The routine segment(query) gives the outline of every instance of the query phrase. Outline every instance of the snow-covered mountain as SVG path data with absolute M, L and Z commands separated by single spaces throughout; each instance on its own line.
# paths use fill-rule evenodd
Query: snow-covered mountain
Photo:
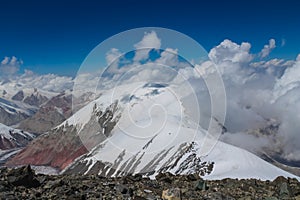
M 35 135 L 25 132 L 21 130 L 12 128 L 7 126 L 0 123 L 0 166 L 1 166 L 11 157 L 17 153 L 25 146 L 31 141 L 35 138 Z
M 0 89 L 1 97 L 8 100 L 11 100 L 25 103 L 26 104 L 37 107 L 44 103 L 49 99 L 54 96 L 58 94 L 57 93 L 40 90 L 36 88 L 28 88 L 22 87 L 19 85 L 15 83 L 5 83 L 7 84 L 0 85 Z
M 39 108 L 35 114 L 22 121 L 19 125 L 18 128 L 31 132 L 40 134 L 48 131 L 54 127 L 60 124 L 64 121 L 69 117 L 71 116 L 72 110 L 72 98 L 70 94 L 69 94 L 62 93 L 58 95 L 53 97 L 45 103 L 39 107 Z
M 32 140 L 36 137 L 34 135 L 27 132 L 25 132 L 21 130 L 12 128 L 2 124 L 0 124 L 0 148 L 1 150 L 5 150 L 14 148 L 18 147 L 22 147 L 26 145 Z
M 35 140 L 8 162 L 8 166 L 28 164 L 51 166 L 60 169 L 64 173 L 87 173 L 100 174 L 106 176 L 118 176 L 128 174 L 142 173 L 149 176 L 153 176 L 160 172 L 168 171 L 177 174 L 199 173 L 207 179 L 234 178 L 248 178 L 273 179 L 279 175 L 291 177 L 295 176 L 274 166 L 245 150 L 219 141 L 216 144 L 214 139 L 208 136 L 205 140 L 207 131 L 198 126 L 191 117 L 193 110 L 186 106 L 189 102 L 184 95 L 174 95 L 174 91 L 182 91 L 182 88 L 176 88 L 170 85 L 164 85 L 152 83 L 145 83 L 138 87 L 135 83 L 119 86 L 110 90 L 102 91 L 101 96 L 81 109 L 59 126 Z M 211 151 L 206 154 L 201 153 L 206 146 L 214 146 Z
M 58 125 L 71 116 L 72 101 L 72 97 L 70 89 L 73 83 L 71 78 L 48 74 L 48 75 L 37 76 L 35 75 L 29 76 L 23 75 L 14 79 L 0 80 L 0 123 L 10 126 L 13 126 L 34 133 L 43 133 Z
M 9 126 L 12 125 L 14 125 L 27 118 L 32 115 L 37 111 L 37 107 L 26 104 L 27 103 L 17 101 L 0 98 L 0 123 L 2 123 Z
M 55 75 L 51 74 L 43 75 L 33 75 L 35 74 L 27 75 L 26 73 L 21 76 L 17 76 L 13 78 L 3 79 L 0 80 L 0 97 L 8 100 L 25 101 L 29 104 L 35 103 L 33 104 L 37 105 L 37 103 L 41 104 L 44 100 L 42 99 L 49 99 L 68 89 L 72 87 L 72 82 L 71 78 L 67 77 L 62 77 Z M 66 79 L 66 81 L 62 81 L 62 79 Z
M 18 124 L 18 123 L 31 116 L 38 110 L 39 106 L 46 102 L 50 98 L 55 95 L 55 93 L 41 90 L 33 87 L 29 87 L 28 85 L 22 84 L 15 80 L 9 80 L 3 81 L 3 79 L 0 83 L 0 123 L 2 123 L 9 126 Z

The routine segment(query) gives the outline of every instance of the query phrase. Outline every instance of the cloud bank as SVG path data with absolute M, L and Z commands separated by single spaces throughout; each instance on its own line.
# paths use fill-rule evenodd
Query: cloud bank
M 264 45 L 264 48 L 262 49 L 260 53 L 260 57 L 263 58 L 267 57 L 270 53 L 276 46 L 276 43 L 274 39 L 270 39 L 269 42 L 269 44 L 268 45 Z
M 300 141 L 299 126 L 300 117 L 299 113 L 300 107 L 300 53 L 295 60 L 272 59 L 270 60 L 252 61 L 255 55 L 251 55 L 250 50 L 250 44 L 244 43 L 239 45 L 226 39 L 224 42 L 212 49 L 209 53 L 210 58 L 217 64 L 222 74 L 227 94 L 228 105 L 227 110 L 227 118 L 225 125 L 228 129 L 228 131 L 235 134 L 224 136 L 225 140 L 248 149 L 256 151 L 263 151 L 263 148 L 271 146 L 282 150 L 281 156 L 288 160 L 300 160 L 300 153 L 299 155 L 300 145 L 295 141 Z M 260 137 L 260 138 L 249 136 L 248 132 L 265 128 L 267 127 L 270 120 L 279 124 L 278 131 L 274 131 L 273 135 Z M 271 39 L 268 46 L 266 44 L 258 55 L 262 58 L 266 58 L 275 47 L 275 41 Z
M 0 68 L 0 76 L 4 77 L 6 76 L 10 76 L 16 74 L 19 70 L 21 64 L 22 66 L 23 62 L 23 61 L 14 56 L 10 57 L 3 57 L 5 58 L 1 61 Z
M 151 53 L 151 49 L 135 53 L 134 62 L 128 63 L 121 68 L 116 67 L 113 75 L 109 77 L 112 82 L 119 80 L 123 76 L 125 77 L 120 84 L 128 82 L 137 81 L 155 80 L 165 82 L 177 82 L 178 86 L 183 80 L 177 75 L 184 76 L 191 83 L 196 83 L 195 89 L 200 105 L 201 115 L 201 120 L 200 124 L 205 128 L 207 128 L 210 116 L 210 100 L 208 91 L 204 81 L 197 83 L 194 80 L 206 76 L 212 72 L 211 64 L 215 63 L 222 76 L 225 85 L 227 96 L 227 113 L 225 125 L 229 133 L 225 134 L 222 139 L 228 142 L 255 152 L 264 152 L 266 148 L 275 149 L 279 149 L 281 157 L 288 160 L 300 160 L 300 145 L 295 141 L 300 141 L 299 126 L 300 116 L 298 112 L 300 108 L 300 55 L 294 60 L 286 60 L 277 58 L 273 59 L 267 59 L 272 50 L 276 48 L 276 43 L 274 39 L 270 39 L 268 44 L 264 46 L 262 50 L 257 53 L 251 52 L 251 44 L 247 42 L 243 42 L 239 44 L 227 39 L 209 51 L 208 55 L 211 61 L 207 61 L 202 63 L 196 63 L 194 68 L 192 68 L 178 58 L 178 49 L 168 49 L 158 52 L 159 56 L 153 60 L 149 60 Z M 163 41 L 157 39 L 157 35 L 153 33 L 146 33 L 141 42 L 134 46 L 138 46 L 143 43 L 144 39 L 150 35 L 155 42 L 151 48 L 154 50 L 160 46 Z M 168 66 L 177 66 L 175 74 L 170 70 L 155 70 L 155 66 L 159 63 L 162 63 Z M 268 132 L 269 128 L 278 124 L 278 128 L 271 133 Z M 259 137 L 255 134 L 261 130 Z
M 280 148 L 282 158 L 289 160 L 300 160 L 300 136 L 299 132 L 300 128 L 300 55 L 294 60 L 286 60 L 278 58 L 267 60 L 268 56 L 277 45 L 273 38 L 256 54 L 251 52 L 251 43 L 245 42 L 239 44 L 227 39 L 209 51 L 208 55 L 211 61 L 198 63 L 192 68 L 185 62 L 179 59 L 180 49 L 171 49 L 159 50 L 163 42 L 155 32 L 145 33 L 141 41 L 134 45 L 136 51 L 130 62 L 122 57 L 122 52 L 113 48 L 106 54 L 106 62 L 110 67 L 105 71 L 100 84 L 98 74 L 82 74 L 76 78 L 83 93 L 88 88 L 93 88 L 98 85 L 105 88 L 111 88 L 118 84 L 135 81 L 155 80 L 159 82 L 173 82 L 179 85 L 185 78 L 192 84 L 214 71 L 210 66 L 215 63 L 222 76 L 225 85 L 227 96 L 227 114 L 225 125 L 229 132 L 221 138 L 228 142 L 253 151 L 263 151 L 267 147 Z M 51 74 L 43 75 L 38 75 L 30 71 L 26 71 L 15 79 L 20 84 L 40 88 L 44 90 L 57 92 L 72 88 L 75 79 Z M 194 88 L 200 104 L 201 116 L 201 125 L 206 129 L 210 116 L 210 98 L 204 81 L 196 84 Z M 10 58 L 6 57 L 1 62 L 0 72 L 12 75 L 17 72 L 22 61 L 14 57 Z M 278 124 L 278 128 L 271 134 L 258 137 L 248 133 L 255 130 L 261 130 L 273 124 Z M 156 68 L 160 64 L 176 67 L 170 68 Z M 184 85 L 182 89 L 184 93 Z
M 223 78 L 227 95 L 227 117 L 225 122 L 225 126 L 230 133 L 226 134 L 222 139 L 228 142 L 255 152 L 262 152 L 267 148 L 280 149 L 282 158 L 289 160 L 300 160 L 300 146 L 296 141 L 300 141 L 299 126 L 300 117 L 298 113 L 300 109 L 300 55 L 294 60 L 286 60 L 277 58 L 273 59 L 267 59 L 272 50 L 276 48 L 276 41 L 272 39 L 257 53 L 251 53 L 251 44 L 247 42 L 243 42 L 239 44 L 227 39 L 209 51 L 208 55 L 211 61 L 207 61 L 202 63 L 196 63 L 194 68 L 192 68 L 178 58 L 178 49 L 168 49 L 159 52 L 158 58 L 154 60 L 150 59 L 151 50 L 159 48 L 162 42 L 154 32 L 150 33 L 146 33 L 143 39 L 135 45 L 136 49 L 145 47 L 149 47 L 149 49 L 137 51 L 134 57 L 134 62 L 129 62 L 121 68 L 117 67 L 120 60 L 117 61 L 115 69 L 109 77 L 112 82 L 119 81 L 122 76 L 124 77 L 119 85 L 128 82 L 154 80 L 165 82 L 175 82 L 179 85 L 181 80 L 178 75 L 183 76 L 193 83 L 193 80 L 206 76 L 212 72 L 211 64 L 215 63 Z M 210 101 L 209 94 L 205 85 L 203 81 L 194 88 L 200 104 L 201 116 L 201 125 L 207 129 L 210 116 Z M 163 63 L 167 66 L 177 66 L 175 74 L 170 70 L 155 70 L 155 66 L 159 63 Z M 279 124 L 278 129 L 273 130 L 272 134 L 264 134 L 264 130 L 275 125 Z M 120 55 L 117 49 L 113 49 L 113 55 Z M 260 130 L 260 138 L 253 134 Z

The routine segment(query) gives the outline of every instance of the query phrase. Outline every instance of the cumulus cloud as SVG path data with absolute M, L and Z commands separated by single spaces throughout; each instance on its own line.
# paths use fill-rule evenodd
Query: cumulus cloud
M 158 37 L 155 31 L 152 31 L 148 33 L 146 32 L 144 35 L 144 36 L 141 41 L 134 45 L 135 48 L 137 49 L 146 48 L 150 48 L 159 49 L 161 46 L 161 41 Z
M 133 60 L 137 62 L 143 60 L 147 59 L 149 57 L 149 53 L 151 49 L 160 49 L 161 45 L 161 41 L 158 37 L 156 33 L 157 32 L 152 31 L 148 33 L 146 32 L 143 37 L 142 40 L 134 45 L 135 49 L 136 49 L 134 58 Z M 139 50 L 143 49 L 142 50 L 142 51 Z M 144 50 L 147 49 L 149 50 Z
M 10 58 L 8 57 L 6 57 L 2 60 L 1 65 L 5 65 L 9 63 Z
M 211 60 L 217 65 L 219 71 L 223 76 L 223 78 L 229 79 L 234 82 L 239 83 L 246 81 L 245 77 L 250 78 L 251 71 L 247 67 L 253 59 L 254 55 L 250 54 L 251 44 L 246 42 L 241 43 L 240 45 L 227 39 L 226 39 L 217 46 L 210 50 L 208 55 Z
M 109 76 L 105 81 L 105 79 L 101 79 L 100 81 L 101 71 L 98 72 L 92 73 L 82 73 L 77 76 L 74 80 L 74 81 L 73 95 L 76 95 L 78 97 L 83 94 L 86 93 L 92 93 L 96 94 L 97 89 L 99 89 L 99 87 L 103 87 L 103 88 L 107 87 L 104 85 L 109 84 L 111 84 L 112 80 Z
M 270 53 L 276 46 L 276 43 L 274 39 L 270 39 L 269 42 L 269 44 L 268 45 L 264 45 L 264 48 L 262 49 L 260 53 L 260 57 L 263 58 L 267 57 Z
M 300 89 L 299 84 L 298 86 L 288 90 L 285 94 L 279 97 L 274 104 L 274 108 L 276 105 L 276 111 L 279 118 L 281 122 L 279 129 L 279 136 L 277 136 L 281 138 L 281 148 L 283 148 L 282 156 L 289 160 L 300 160 L 300 153 L 299 155 L 300 149 L 299 144 L 300 138 L 299 129 L 300 131 L 300 126 L 299 122 L 300 118 L 299 112 L 300 108 Z
M 217 64 L 224 63 L 227 61 L 235 63 L 245 63 L 250 62 L 253 58 L 253 57 L 250 53 L 251 44 L 246 42 L 241 43 L 241 45 L 239 45 L 227 39 L 226 39 L 214 48 L 210 50 L 209 54 L 209 58 Z
M 181 50 L 168 48 L 164 50 L 156 51 L 157 59 L 149 59 L 150 50 L 161 48 L 162 42 L 154 31 L 144 34 L 143 39 L 133 46 L 137 50 L 131 62 L 123 61 L 122 52 L 113 48 L 106 54 L 106 61 L 109 66 L 99 82 L 99 74 L 82 73 L 74 80 L 70 77 L 57 76 L 52 74 L 44 75 L 38 75 L 31 71 L 25 70 L 24 74 L 15 79 L 20 85 L 26 85 L 30 87 L 37 87 L 44 90 L 57 92 L 72 88 L 75 80 L 78 93 L 95 92 L 96 86 L 109 89 L 117 84 L 145 81 L 170 82 L 177 84 L 182 93 L 189 91 L 186 85 L 180 84 L 186 81 L 194 86 L 195 92 L 200 104 L 201 126 L 207 128 L 210 116 L 210 96 L 204 81 L 200 83 L 196 81 L 216 72 L 212 65 L 216 65 L 222 76 L 225 85 L 227 97 L 227 113 L 225 125 L 229 132 L 222 136 L 222 140 L 253 151 L 260 151 L 275 144 L 271 141 L 277 140 L 276 146 L 282 150 L 282 158 L 293 160 L 300 160 L 300 146 L 298 142 L 300 138 L 299 132 L 300 128 L 300 117 L 299 113 L 300 107 L 300 55 L 294 60 L 275 59 L 265 60 L 270 52 L 276 47 L 275 40 L 271 39 L 258 54 L 252 54 L 251 49 L 251 43 L 243 42 L 239 44 L 227 39 L 209 51 L 210 60 L 200 63 L 195 63 L 194 69 L 187 65 L 179 59 L 178 52 Z M 264 129 L 272 120 L 279 124 L 279 128 L 274 135 L 258 137 L 248 134 L 253 130 Z M 5 57 L 1 63 L 1 74 L 4 67 L 11 67 L 7 74 L 14 74 L 22 63 L 19 59 Z M 184 102 L 189 100 L 188 94 Z M 164 65 L 170 67 L 163 67 L 158 64 Z M 194 108 L 190 107 L 191 113 Z
M 227 142 L 255 152 L 261 152 L 270 147 L 281 149 L 282 153 L 282 158 L 290 160 L 299 160 L 300 145 L 294 141 L 299 141 L 300 137 L 298 133 L 300 117 L 298 113 L 300 109 L 300 99 L 299 95 L 300 89 L 300 54 L 296 60 L 273 59 L 264 60 L 276 46 L 274 38 L 257 54 L 251 53 L 251 44 L 247 42 L 243 42 L 239 44 L 227 39 L 209 51 L 208 57 L 211 59 L 201 63 L 194 63 L 195 67 L 193 68 L 181 62 L 178 57 L 178 50 L 169 48 L 163 51 L 157 51 L 158 56 L 156 60 L 149 59 L 149 52 L 153 49 L 160 49 L 162 41 L 158 37 L 155 32 L 146 33 L 141 41 L 133 47 L 138 50 L 135 54 L 133 61 L 124 64 L 120 68 L 120 60 L 118 58 L 123 53 L 114 48 L 106 54 L 107 63 L 115 62 L 108 70 L 111 76 L 103 76 L 104 80 L 100 82 L 104 88 L 110 88 L 116 83 L 120 84 L 144 81 L 171 82 L 177 84 L 183 93 L 188 92 L 187 85 L 182 84 L 187 80 L 190 84 L 195 86 L 194 91 L 200 104 L 200 111 L 201 117 L 200 123 L 202 127 L 207 128 L 209 123 L 210 115 L 210 96 L 204 81 L 200 82 L 194 81 L 215 73 L 214 65 L 215 63 L 222 76 L 225 85 L 227 98 L 227 113 L 225 125 L 229 133 L 224 134 L 221 139 Z M 279 129 L 272 134 L 258 137 L 248 133 L 266 129 L 270 124 L 269 121 L 279 124 Z M 95 80 L 87 75 L 81 77 L 82 86 L 88 83 L 87 79 Z M 175 68 L 160 68 L 158 64 L 169 66 L 175 66 Z M 188 101 L 190 97 L 187 93 L 184 101 Z M 193 107 L 186 110 L 188 110 L 193 111 Z
M 296 62 L 290 67 L 286 69 L 284 74 L 277 80 L 275 85 L 274 88 L 274 100 L 284 95 L 289 91 L 300 86 L 300 53 L 297 57 Z
M 222 140 L 249 150 L 258 152 L 273 144 L 274 137 L 283 152 L 282 156 L 286 159 L 298 159 L 295 152 L 300 151 L 300 145 L 294 143 L 295 139 L 300 139 L 296 134 L 299 127 L 292 124 L 300 118 L 295 112 L 296 108 L 300 103 L 297 97 L 298 80 L 300 80 L 298 68 L 300 56 L 295 60 L 274 59 L 268 60 L 254 60 L 254 58 L 261 57 L 261 53 L 255 54 L 251 53 L 251 44 L 246 42 L 239 44 L 227 39 L 209 51 L 209 56 L 210 60 L 200 63 L 196 63 L 194 68 L 183 64 L 178 57 L 178 50 L 168 48 L 158 53 L 159 55 L 156 60 L 148 60 L 142 63 L 131 62 L 121 67 L 116 66 L 112 71 L 113 76 L 108 77 L 106 81 L 108 88 L 116 82 L 119 84 L 146 81 L 169 82 L 176 83 L 179 87 L 182 93 L 189 91 L 183 83 L 187 81 L 195 86 L 194 91 L 200 104 L 200 111 L 201 117 L 200 123 L 203 128 L 207 128 L 211 117 L 210 103 L 210 96 L 204 81 L 200 83 L 193 80 L 200 79 L 216 72 L 213 66 L 215 64 L 222 75 L 227 93 L 227 114 L 225 125 L 229 133 L 222 137 Z M 281 125 L 280 126 L 276 135 L 259 137 L 249 134 L 249 132 L 265 128 L 269 125 L 268 122 L 273 120 Z M 140 50 L 142 56 L 138 60 L 145 60 L 149 55 L 149 49 Z M 263 52 L 275 48 L 275 43 L 270 40 L 270 44 L 265 46 Z M 118 56 L 122 53 L 116 50 L 112 50 L 110 56 Z M 157 65 L 176 66 L 173 71 L 171 67 L 164 68 Z M 188 94 L 184 94 L 187 102 L 190 97 Z M 280 98 L 279 93 L 286 98 Z M 193 108 L 188 109 L 192 114 Z M 271 101 L 276 97 L 277 101 Z M 290 113 L 286 115 L 282 115 L 282 113 Z M 158 43 L 155 48 L 162 44 Z
M 14 56 L 10 57 L 12 58 L 8 57 L 3 57 L 5 58 L 1 61 L 0 68 L 1 75 L 7 76 L 8 74 L 9 76 L 15 74 L 19 71 L 20 66 L 23 64 L 23 61 L 19 59 Z
M 111 49 L 106 53 L 106 57 L 105 57 L 107 65 L 107 66 L 106 70 L 107 69 L 109 73 L 118 73 L 119 69 L 118 70 L 120 56 L 123 54 L 118 50 L 119 49 L 113 48 Z
M 221 140 L 225 142 L 233 145 L 237 145 L 243 148 L 255 153 L 260 151 L 270 143 L 270 140 L 266 137 L 262 136 L 260 137 L 254 136 L 256 135 L 247 134 L 244 132 L 237 132 L 233 134 L 225 134 L 221 136 Z
M 57 75 L 53 74 L 46 74 L 42 75 L 36 74 L 33 71 L 27 70 L 22 74 L 15 74 L 5 78 L 7 79 L 0 78 L 0 83 L 1 89 L 3 89 L 10 92 L 9 96 L 13 95 L 20 90 L 31 90 L 35 88 L 39 91 L 41 92 L 45 92 L 51 96 L 52 93 L 54 95 L 63 92 L 67 90 L 71 90 L 73 86 L 73 81 L 72 77 L 62 76 Z
M 122 54 L 118 49 L 114 48 L 113 48 L 108 52 L 106 54 L 106 59 L 107 65 L 109 65 L 113 63 L 114 61 L 117 65 L 118 61 L 118 59 Z
M 57 75 L 53 74 L 46 74 L 42 75 L 36 74 L 33 72 L 29 70 L 25 70 L 25 73 L 21 75 L 14 77 L 12 80 L 18 84 L 23 86 L 27 88 L 36 88 L 40 90 L 58 93 L 62 92 L 66 90 L 70 90 L 73 86 L 73 82 L 72 77 L 62 76 Z
M 158 63 L 161 63 L 167 66 L 177 66 L 179 65 L 178 56 L 178 49 L 167 48 L 160 54 L 160 58 L 159 58 L 154 62 Z
M 250 66 L 255 68 L 258 71 L 265 71 L 265 72 L 278 78 L 280 78 L 283 74 L 284 72 L 287 68 L 292 66 L 295 62 L 296 61 L 291 60 L 287 60 L 275 58 L 276 59 L 270 59 L 272 60 L 254 62 L 250 63 Z
M 230 133 L 221 138 L 225 141 L 248 149 L 252 151 L 262 151 L 266 148 L 280 149 L 282 158 L 290 160 L 300 160 L 299 154 L 297 154 L 300 150 L 300 145 L 296 141 L 300 141 L 299 126 L 300 116 L 298 112 L 300 108 L 300 55 L 294 60 L 275 59 L 267 60 L 253 61 L 254 54 L 250 53 L 250 44 L 237 44 L 229 40 L 225 40 L 219 45 L 212 49 L 209 53 L 211 60 L 216 63 L 222 74 L 227 94 L 227 112 L 225 125 Z M 279 124 L 279 128 L 270 136 L 261 136 L 260 138 L 249 136 L 249 132 L 266 128 L 270 119 L 274 120 Z M 275 40 L 271 39 L 258 55 L 259 58 L 264 58 L 268 56 L 272 49 L 276 48 Z M 196 66 L 203 74 L 207 73 L 201 65 Z M 273 142 L 276 141 L 276 146 Z
M 115 86 L 116 83 L 120 84 L 129 83 L 133 81 L 135 82 L 155 80 L 159 82 L 168 82 L 172 80 L 176 77 L 177 73 L 177 69 L 184 66 L 183 62 L 180 62 L 178 58 L 178 49 L 167 48 L 164 50 L 160 50 L 161 44 L 161 40 L 156 33 L 157 32 L 152 31 L 150 32 L 146 32 L 139 42 L 133 45 L 134 50 L 135 49 L 133 58 L 126 58 L 126 55 L 125 55 L 117 49 L 113 48 L 106 54 L 106 59 L 108 66 L 104 71 L 101 78 L 101 84 L 99 87 L 105 88 L 107 89 Z M 151 50 L 155 50 L 155 58 L 149 58 L 149 54 Z

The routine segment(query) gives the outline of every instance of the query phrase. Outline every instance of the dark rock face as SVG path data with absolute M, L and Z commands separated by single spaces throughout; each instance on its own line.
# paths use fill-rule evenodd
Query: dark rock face
M 47 133 L 40 136 L 32 142 L 27 145 L 26 147 L 10 160 L 5 165 L 11 167 L 29 164 L 39 166 L 50 166 L 59 170 L 63 170 L 69 165 L 77 158 L 88 152 L 82 141 L 82 139 L 78 134 L 77 127 L 70 125 L 67 123 L 57 128 L 53 129 Z M 100 110 L 94 110 L 93 115 L 90 120 L 83 129 L 86 134 L 84 136 L 86 143 L 92 143 L 96 141 L 104 140 L 106 138 L 105 134 L 109 135 L 111 130 L 116 123 L 112 120 L 112 116 Z M 99 130 L 105 130 L 96 136 L 101 138 L 96 140 L 94 135 L 89 136 L 89 127 L 91 127 L 96 124 Z M 98 114 L 103 112 L 103 115 Z
M 174 174 L 178 175 L 183 174 L 191 174 L 198 173 L 202 176 L 210 174 L 213 170 L 214 166 L 214 162 L 210 162 L 202 161 L 199 156 L 197 156 L 194 142 L 189 143 L 183 143 L 175 148 L 177 149 L 166 161 L 162 161 L 174 147 L 168 148 L 156 153 L 156 155 L 151 159 L 146 160 L 142 162 L 143 157 L 146 154 L 143 152 L 138 152 L 132 156 L 128 158 L 124 159 L 124 155 L 127 153 L 124 149 L 113 162 L 109 162 L 98 160 L 89 163 L 88 158 L 94 155 L 93 151 L 81 157 L 74 162 L 65 169 L 63 173 L 70 174 L 78 173 L 83 174 L 99 174 L 104 177 L 119 176 L 125 176 L 137 173 L 142 174 L 146 176 L 150 176 L 159 173 L 167 173 L 170 171 L 174 171 Z M 107 143 L 103 143 L 93 150 L 100 152 Z M 140 170 L 136 170 L 141 163 L 144 165 Z M 148 144 L 150 144 L 153 138 L 143 147 L 147 148 Z
M 10 171 L 7 173 L 7 177 L 8 183 L 12 184 L 14 186 L 23 186 L 28 188 L 41 186 L 40 185 L 40 182 L 36 179 L 34 171 L 31 169 L 30 165 L 23 167 Z
M 37 108 L 28 106 L 24 107 L 23 105 L 19 105 L 19 104 L 13 101 L 2 98 L 0 98 L 0 123 L 7 125 L 7 126 L 14 125 L 27 118 L 32 115 L 36 112 L 36 109 Z
M 26 97 L 23 101 L 23 102 L 28 104 L 32 106 L 37 106 L 37 107 L 41 105 L 47 101 L 48 99 L 48 98 L 44 96 L 37 93 L 33 93 L 35 94 L 31 94 L 31 95 Z
M 64 121 L 69 117 L 71 116 L 71 114 L 72 100 L 71 95 L 66 96 L 65 94 L 61 94 L 59 95 L 54 97 L 41 106 L 37 112 L 32 116 L 28 118 L 20 123 L 19 128 L 27 131 L 40 134 L 46 132 L 50 130 Z
M 21 90 L 15 94 L 12 98 L 12 100 L 21 101 L 24 99 L 24 92 Z
M 0 107 L 0 123 L 4 124 L 8 126 L 10 126 L 20 122 L 21 121 L 29 117 L 28 115 L 24 113 L 18 112 L 13 113 L 13 114 L 6 111 L 4 108 Z
M 250 200 L 263 199 L 267 200 L 292 199 L 296 200 L 300 198 L 300 184 L 298 180 L 289 178 L 288 179 L 281 177 L 273 181 L 262 181 L 254 179 L 227 179 L 211 181 L 204 180 L 196 174 L 177 176 L 170 174 L 159 174 L 154 181 L 140 175 L 128 176 L 117 178 L 107 178 L 97 175 L 78 175 L 80 174 L 50 176 L 44 175 L 36 175 L 29 165 L 18 169 L 13 169 L 1 168 L 0 171 L 0 198 L 3 199 L 108 199 L 158 200 L 196 200 L 203 199 L 212 200 L 219 199 L 242 200 Z
M 11 129 L 6 131 L 12 138 L 6 137 L 5 135 L 1 135 L 1 132 L 0 135 L 0 150 L 7 150 L 20 147 L 24 147 L 25 146 L 31 141 L 35 138 L 35 136 L 27 133 L 20 130 L 14 129 Z
M 19 128 L 27 131 L 39 134 L 49 131 L 52 128 L 58 125 L 63 122 L 66 118 L 60 113 L 58 112 L 56 108 L 52 107 L 41 107 L 33 116 L 28 118 L 21 122 Z

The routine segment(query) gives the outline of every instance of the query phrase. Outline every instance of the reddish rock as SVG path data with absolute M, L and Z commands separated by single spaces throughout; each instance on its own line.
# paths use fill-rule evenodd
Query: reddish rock
M 77 135 L 75 129 L 68 127 L 66 131 L 64 128 L 60 128 L 53 131 L 45 135 L 39 137 L 31 143 L 5 164 L 8 166 L 13 167 L 11 166 L 28 165 L 26 164 L 49 166 L 62 170 L 72 162 L 78 157 L 88 152 L 82 143 L 80 139 Z

